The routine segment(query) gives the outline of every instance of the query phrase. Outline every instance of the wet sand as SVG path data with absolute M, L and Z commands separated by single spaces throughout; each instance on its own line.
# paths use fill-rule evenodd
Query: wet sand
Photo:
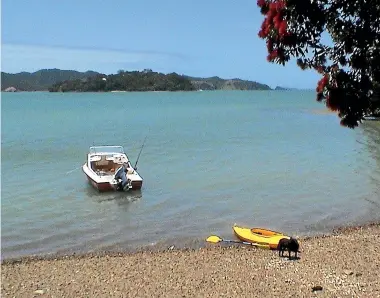
M 182 250 L 170 249 L 160 252 L 141 252 L 125 254 L 121 253 L 75 256 L 36 258 L 24 258 L 17 260 L 7 260 L 2 262 L 2 297 L 211 297 L 376 297 L 380 297 L 380 224 L 376 223 L 361 227 L 341 229 L 328 236 L 319 236 L 300 239 L 300 259 L 296 260 L 278 257 L 277 251 L 264 250 L 242 245 L 228 246 L 217 244 L 209 244 L 204 248 L 193 250 Z

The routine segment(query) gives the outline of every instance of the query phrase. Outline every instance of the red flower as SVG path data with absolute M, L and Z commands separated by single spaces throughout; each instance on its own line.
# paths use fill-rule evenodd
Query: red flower
M 266 36 L 263 30 L 260 30 L 258 34 L 259 37 L 263 39 L 263 38 L 267 37 Z
M 287 24 L 286 20 L 283 20 L 280 25 L 279 28 L 279 34 L 281 35 L 285 35 L 287 31 Z
M 264 0 L 257 0 L 257 4 L 259 7 L 263 7 L 266 3 L 266 1 Z
M 272 19 L 277 15 L 277 11 L 275 10 L 271 10 L 267 13 L 267 17 L 270 22 L 274 20 Z
M 265 37 L 268 35 L 271 29 L 270 21 L 267 19 L 266 18 L 262 24 L 261 29 L 262 30 Z
M 277 9 L 277 3 L 275 2 L 273 2 L 269 4 L 269 7 L 270 11 L 274 11 L 274 13 Z
M 268 18 L 266 18 L 263 23 L 262 25 L 263 26 L 261 27 L 266 29 L 270 27 L 271 25 L 271 20 Z
M 266 23 L 266 19 L 265 18 L 261 25 L 261 30 L 264 30 L 267 25 Z
M 318 83 L 318 85 L 316 89 L 316 92 L 321 93 L 322 93 L 324 89 L 327 85 L 328 84 L 329 76 L 326 74 Z
M 281 14 L 277 14 L 274 18 L 273 21 L 275 28 L 280 28 L 280 26 L 283 20 L 282 21 L 282 17 Z
M 329 75 L 327 74 L 325 74 L 322 80 L 323 80 L 324 87 L 325 86 L 328 84 L 329 79 Z
M 284 9 L 286 5 L 285 6 L 285 1 L 281 0 L 277 1 L 275 1 L 269 4 L 269 9 L 274 11 L 279 12 Z
M 271 62 L 276 58 L 278 58 L 279 54 L 278 50 L 276 49 L 274 50 L 272 50 L 267 57 L 267 61 L 270 62 Z
M 277 3 L 277 8 L 279 11 L 284 9 L 286 6 L 286 4 L 284 0 L 279 0 Z

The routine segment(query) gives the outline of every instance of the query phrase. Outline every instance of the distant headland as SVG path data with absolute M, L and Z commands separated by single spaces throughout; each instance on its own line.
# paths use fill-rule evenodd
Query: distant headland
M 22 72 L 13 74 L 9 73 L 1 72 L 2 91 L 14 92 L 21 91 L 39 91 L 62 92 L 95 92 L 130 91 L 188 91 L 211 90 L 272 90 L 268 85 L 253 81 L 237 79 L 223 79 L 216 76 L 207 78 L 194 77 L 172 73 L 166 74 L 146 69 L 142 71 L 119 71 L 115 74 L 108 75 L 93 71 L 82 72 L 71 70 L 49 69 L 43 69 L 32 73 Z

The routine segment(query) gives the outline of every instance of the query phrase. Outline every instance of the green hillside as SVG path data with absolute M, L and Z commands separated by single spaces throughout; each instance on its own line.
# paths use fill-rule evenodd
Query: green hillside
M 224 79 L 214 76 L 215 77 L 204 78 L 188 77 L 191 81 L 194 86 L 198 91 L 200 89 L 205 90 L 272 90 L 268 85 L 252 81 L 237 79 Z
M 146 70 L 142 71 L 134 71 L 130 72 L 120 71 L 116 74 L 110 75 L 95 75 L 97 76 L 82 79 L 70 80 L 54 84 L 49 90 L 52 92 L 97 92 L 120 91 L 191 91 L 195 90 L 189 79 L 175 73 L 166 74 L 150 71 L 152 70 Z
M 166 74 L 155 72 L 149 69 L 141 71 L 119 71 L 117 74 L 107 75 L 92 71 L 80 72 L 71 70 L 49 69 L 45 69 L 32 73 L 24 72 L 13 74 L 1 72 L 1 89 L 4 90 L 9 87 L 14 87 L 19 91 L 38 91 L 67 92 L 74 91 L 78 92 L 95 91 L 173 91 L 183 90 L 185 91 L 200 90 L 268 90 L 272 89 L 268 85 L 252 81 L 237 79 L 224 79 L 217 77 L 201 78 L 175 74 L 177 73 Z
M 70 70 L 48 69 L 43 69 L 32 73 L 24 72 L 13 74 L 1 72 L 1 91 L 9 87 L 14 87 L 18 90 L 23 91 L 47 91 L 49 87 L 56 83 L 61 81 L 70 80 L 81 79 L 93 76 L 100 74 L 92 71 L 81 72 Z

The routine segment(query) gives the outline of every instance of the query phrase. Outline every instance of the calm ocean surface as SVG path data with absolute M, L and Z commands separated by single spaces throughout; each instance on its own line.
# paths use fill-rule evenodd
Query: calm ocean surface
M 368 121 L 354 131 L 341 127 L 337 115 L 325 113 L 324 105 L 315 102 L 315 92 L 241 91 L 204 92 L 116 93 L 52 94 L 48 92 L 1 94 L 2 115 L 1 176 L 1 238 L 2 258 L 39 254 L 109 250 L 134 250 L 139 248 L 202 245 L 207 236 L 214 234 L 233 240 L 232 225 L 257 226 L 278 230 L 295 235 L 305 235 L 330 231 L 337 226 L 357 224 L 380 219 L 380 122 Z M 125 193 L 98 193 L 89 186 L 80 168 L 85 161 L 89 145 L 122 145 L 132 161 L 136 160 L 145 136 L 148 136 L 137 167 L 145 181 L 141 192 Z

